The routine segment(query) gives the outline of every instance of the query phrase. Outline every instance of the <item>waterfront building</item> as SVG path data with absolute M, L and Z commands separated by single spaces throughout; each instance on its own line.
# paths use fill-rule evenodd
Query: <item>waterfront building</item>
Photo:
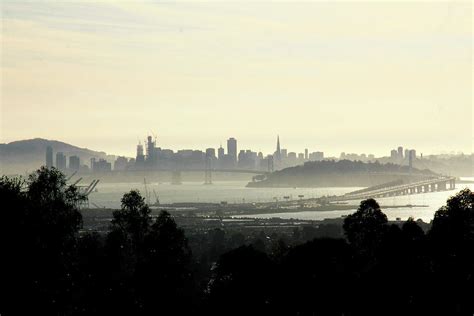
M 114 170 L 119 171 L 123 171 L 127 169 L 128 167 L 129 161 L 126 157 L 120 156 L 115 160 L 114 165 Z
M 46 167 L 48 168 L 52 168 L 53 166 L 53 150 L 51 146 L 47 146 L 46 151 Z
M 225 154 L 224 149 L 221 144 L 220 147 L 218 149 L 218 159 L 221 160 L 223 159 Z
M 62 153 L 64 152 L 57 152 L 56 155 L 56 168 L 62 171 L 65 171 L 66 169 L 66 156 Z
M 237 140 L 234 138 L 229 138 L 227 141 L 227 153 L 230 157 L 235 165 L 237 161 Z
M 80 158 L 77 156 L 70 156 L 69 159 L 69 169 L 72 171 L 79 171 L 80 167 Z
M 403 148 L 404 147 L 400 146 L 398 148 L 398 157 L 399 159 L 403 159 L 404 158 L 403 153 Z
M 215 148 L 207 148 L 206 151 L 206 158 L 216 159 L 216 155 Z

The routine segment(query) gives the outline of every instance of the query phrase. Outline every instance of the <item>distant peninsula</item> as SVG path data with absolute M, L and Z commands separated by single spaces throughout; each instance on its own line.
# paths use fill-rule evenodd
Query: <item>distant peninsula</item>
M 393 181 L 401 181 L 406 183 L 425 179 L 437 176 L 437 174 L 427 169 L 423 170 L 398 165 L 390 163 L 384 164 L 377 162 L 373 162 L 366 163 L 359 161 L 341 160 L 337 161 L 333 160 L 324 160 L 307 162 L 303 165 L 283 169 L 269 174 L 265 177 L 254 177 L 253 181 L 248 183 L 246 187 L 366 187 L 378 185 Z

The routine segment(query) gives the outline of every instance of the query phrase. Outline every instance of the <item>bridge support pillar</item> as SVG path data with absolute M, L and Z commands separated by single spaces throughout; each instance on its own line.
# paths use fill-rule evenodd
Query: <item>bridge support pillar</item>
M 430 184 L 430 186 L 431 190 L 429 191 L 434 192 L 436 191 L 436 184 L 434 183 L 432 184 Z
M 424 191 L 422 192 L 427 193 L 431 190 L 430 189 L 429 185 L 424 185 L 423 188 Z
M 449 188 L 451 189 L 455 189 L 455 180 L 453 179 L 452 178 L 449 182 Z
M 423 187 L 422 186 L 418 186 L 417 188 L 416 186 L 416 192 L 418 193 L 422 193 L 423 191 Z
M 446 182 L 441 182 L 437 183 L 437 190 L 439 191 L 446 190 Z

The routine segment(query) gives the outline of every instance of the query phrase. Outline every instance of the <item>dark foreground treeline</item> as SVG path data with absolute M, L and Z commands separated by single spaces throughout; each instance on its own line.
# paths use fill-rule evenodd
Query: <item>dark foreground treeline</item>
M 67 185 L 64 176 L 57 170 L 40 169 L 26 180 L 0 177 L 0 228 L 1 274 L 0 315 L 69 315 L 73 314 L 102 315 L 252 315 L 256 314 L 275 315 L 472 315 L 474 310 L 474 194 L 466 188 L 453 197 L 436 214 L 430 230 L 425 234 L 415 221 L 409 220 L 401 226 L 389 225 L 377 202 L 371 199 L 362 201 L 358 210 L 344 220 L 345 239 L 315 239 L 299 245 L 289 245 L 282 240 L 275 242 L 269 248 L 262 239 L 246 245 L 242 235 L 229 241 L 234 248 L 222 244 L 223 236 L 213 230 L 211 246 L 207 247 L 204 236 L 201 247 L 195 246 L 198 255 L 192 253 L 185 235 L 166 211 L 155 218 L 150 217 L 150 210 L 138 192 L 132 191 L 122 197 L 122 209 L 114 213 L 109 232 L 105 236 L 94 233 L 79 233 L 82 221 L 78 206 L 83 199 L 75 187 Z

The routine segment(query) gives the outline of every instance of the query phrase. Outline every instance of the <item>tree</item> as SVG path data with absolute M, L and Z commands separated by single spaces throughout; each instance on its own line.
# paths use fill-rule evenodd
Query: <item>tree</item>
M 363 252 L 371 252 L 379 245 L 387 226 L 387 217 L 381 210 L 379 204 L 373 199 L 368 199 L 361 202 L 359 207 L 356 212 L 346 217 L 344 221 L 343 228 L 348 241 L 360 251 Z
M 145 254 L 138 263 L 136 273 L 136 279 L 140 296 L 143 298 L 145 306 L 150 307 L 156 305 L 156 300 L 160 301 L 162 308 L 173 308 L 176 313 L 192 306 L 193 294 L 193 280 L 190 268 L 191 258 L 191 252 L 188 246 L 187 240 L 182 229 L 178 228 L 175 221 L 167 211 L 161 211 L 152 226 L 146 237 L 144 246 Z
M 472 314 L 474 310 L 474 304 L 472 300 L 473 294 L 474 282 L 472 277 L 474 269 L 474 255 L 472 250 L 474 247 L 474 193 L 466 188 L 448 199 L 447 203 L 436 212 L 428 236 L 430 246 L 430 253 L 434 275 L 432 277 L 433 282 L 432 291 L 434 306 L 439 310 L 448 312 L 454 310 L 460 311 L 460 314 Z M 443 294 L 442 291 L 447 288 L 451 290 Z
M 425 236 L 423 229 L 421 228 L 413 218 L 414 217 L 409 217 L 407 221 L 402 225 L 402 232 L 404 236 L 404 238 L 408 240 L 409 241 L 413 241 L 422 240 Z
M 474 241 L 474 193 L 467 188 L 448 199 L 447 204 L 439 209 L 435 214 L 431 228 L 429 232 L 430 237 L 444 243 L 448 243 L 454 246 L 457 243 L 465 241 Z
M 77 206 L 87 198 L 73 185 L 67 185 L 65 176 L 57 169 L 43 167 L 30 175 L 26 182 L 21 178 L 14 178 L 2 177 L 0 181 L 0 196 L 2 203 L 1 219 L 2 273 L 1 284 L 7 295 L 5 301 L 0 304 L 4 312 L 25 313 L 34 306 L 35 312 L 42 312 L 48 314 L 62 314 L 71 309 L 71 293 L 75 287 L 73 277 L 76 244 L 79 230 L 82 225 L 82 217 Z
M 353 294 L 351 290 L 352 280 L 350 269 L 350 262 L 352 255 L 351 249 L 344 239 L 317 239 L 292 247 L 282 259 L 278 269 L 274 290 L 275 297 L 274 302 L 281 314 L 306 315 L 344 315 L 351 305 L 350 298 Z
M 147 314 L 153 311 L 158 301 L 162 308 L 171 307 L 176 311 L 188 306 L 193 289 L 192 277 L 189 267 L 191 256 L 183 230 L 177 227 L 176 223 L 169 213 L 165 211 L 160 212 L 155 221 L 152 220 L 150 209 L 138 191 L 133 190 L 123 196 L 121 210 L 114 211 L 110 231 L 107 237 L 107 249 L 111 279 L 119 281 L 112 284 L 113 293 L 109 296 L 109 300 L 121 306 L 117 311 L 126 311 L 130 313 L 143 313 Z
M 211 279 L 209 285 L 209 294 L 211 310 L 217 314 L 221 315 L 223 310 L 228 314 L 236 314 L 240 315 L 246 313 L 255 314 L 259 312 L 268 311 L 270 304 L 272 284 L 273 280 L 272 275 L 273 266 L 271 261 L 266 254 L 253 248 L 253 246 L 241 246 L 222 255 L 216 265 Z M 229 306 L 234 306 L 230 310 Z
M 152 220 L 150 214 L 151 212 L 148 206 L 138 190 L 133 190 L 124 195 L 121 200 L 121 210 L 115 211 L 113 213 L 113 218 L 111 224 L 111 231 L 119 233 L 125 238 L 127 239 L 135 246 L 143 241 L 145 236 L 150 231 Z

